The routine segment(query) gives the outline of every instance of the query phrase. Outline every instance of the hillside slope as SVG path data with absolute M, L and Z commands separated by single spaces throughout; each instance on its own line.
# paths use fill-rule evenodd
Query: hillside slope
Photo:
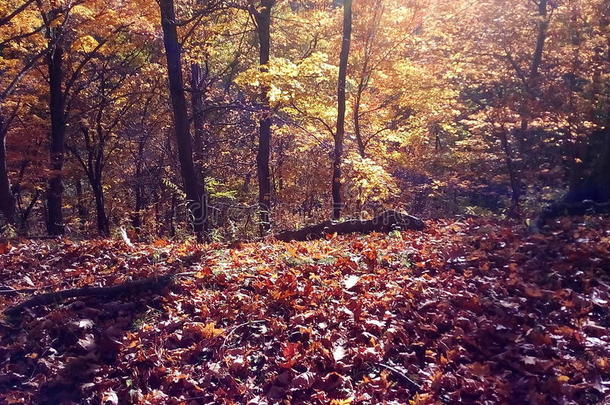
M 232 249 L 219 245 L 173 244 L 162 240 L 129 248 L 119 241 L 28 241 L 0 246 L 0 289 L 27 289 L 19 293 L 0 293 L 0 310 L 16 304 L 35 293 L 92 285 L 106 286 L 144 277 L 187 271 L 196 272 L 192 277 L 182 277 L 160 294 L 143 293 L 114 299 L 84 298 L 28 309 L 17 322 L 4 318 L 0 325 L 0 403 L 166 404 L 271 403 L 333 404 L 522 403 L 569 403 L 590 404 L 602 402 L 610 389 L 610 271 L 610 219 L 588 218 L 561 219 L 548 235 L 530 235 L 520 227 L 480 219 L 428 222 L 427 231 L 348 236 L 298 243 L 272 242 L 244 244 Z

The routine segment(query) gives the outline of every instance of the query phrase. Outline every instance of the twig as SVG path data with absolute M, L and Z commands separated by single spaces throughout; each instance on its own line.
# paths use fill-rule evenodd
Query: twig
M 394 373 L 408 385 L 411 390 L 417 391 L 421 390 L 421 386 L 418 384 L 405 374 L 396 368 L 383 363 L 375 363 L 379 366 L 393 372 Z
M 232 334 L 233 334 L 240 328 L 251 324 L 267 322 L 266 320 L 255 320 L 251 321 L 245 322 L 244 323 L 234 326 L 227 334 L 220 348 L 221 351 L 224 348 Z
M 5 294 L 15 294 L 33 292 L 37 291 L 41 289 L 48 288 L 48 286 L 37 288 L 32 287 L 26 288 L 15 289 L 11 287 L 5 286 L 1 286 L 5 288 L 6 289 L 0 289 L 0 295 Z

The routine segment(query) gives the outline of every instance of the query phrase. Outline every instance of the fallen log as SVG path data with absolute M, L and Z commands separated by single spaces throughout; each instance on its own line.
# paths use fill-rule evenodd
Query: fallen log
M 597 202 L 589 200 L 585 200 L 577 203 L 557 202 L 545 208 L 534 221 L 532 227 L 535 232 L 539 232 L 547 223 L 551 219 L 563 216 L 594 215 L 610 213 L 610 202 Z
M 140 293 L 144 291 L 157 291 L 171 284 L 176 277 L 194 274 L 190 272 L 151 277 L 138 280 L 129 281 L 116 285 L 104 287 L 86 287 L 63 290 L 39 294 L 15 306 L 7 308 L 4 312 L 5 315 L 13 317 L 18 315 L 27 308 L 31 308 L 42 305 L 55 304 L 60 303 L 69 298 L 86 297 L 112 297 L 125 294 L 133 294 Z
M 284 231 L 275 235 L 276 239 L 282 241 L 303 241 L 322 238 L 326 235 L 331 234 L 367 233 L 376 232 L 386 233 L 395 230 L 423 230 L 425 226 L 424 222 L 419 218 L 392 210 L 388 210 L 370 220 L 349 220 L 341 222 L 327 221 L 293 231 Z

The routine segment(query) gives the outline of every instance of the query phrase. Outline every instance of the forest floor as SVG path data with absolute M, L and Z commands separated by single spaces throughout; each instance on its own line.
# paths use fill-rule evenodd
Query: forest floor
M 81 298 L 25 310 L 18 319 L 0 319 L 0 403 L 167 404 L 292 404 L 564 403 L 595 404 L 610 398 L 610 218 L 562 218 L 545 234 L 531 234 L 523 227 L 486 219 L 428 222 L 427 230 L 338 237 L 317 241 L 293 243 L 273 242 L 244 243 L 237 246 L 183 244 L 160 241 L 128 247 L 121 241 L 23 241 L 0 245 L 0 289 L 33 289 L 16 294 L 0 293 L 0 311 L 19 303 L 35 293 L 92 285 L 107 286 L 133 279 L 186 271 L 196 272 L 157 293 L 145 292 L 111 299 L 101 297 Z

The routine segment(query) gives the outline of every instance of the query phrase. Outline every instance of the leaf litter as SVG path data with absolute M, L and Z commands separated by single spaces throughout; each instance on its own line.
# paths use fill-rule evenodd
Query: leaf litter
M 16 323 L 4 318 L 0 323 L 0 399 L 1 403 L 164 404 L 311 404 L 562 403 L 593 404 L 607 401 L 610 384 L 610 275 L 610 220 L 588 217 L 562 221 L 544 235 L 531 235 L 521 226 L 485 219 L 429 221 L 427 231 L 332 237 L 317 241 L 289 243 L 271 241 L 241 244 L 231 250 L 220 244 L 202 245 L 161 241 L 127 247 L 121 241 L 22 241 L 3 248 L 0 263 L 1 290 L 36 289 L 38 293 L 85 286 L 111 286 L 128 280 L 193 270 L 196 277 L 183 278 L 159 294 L 146 293 L 110 299 L 91 297 L 28 309 Z M 1 310 L 25 299 L 29 293 L 0 293 Z

